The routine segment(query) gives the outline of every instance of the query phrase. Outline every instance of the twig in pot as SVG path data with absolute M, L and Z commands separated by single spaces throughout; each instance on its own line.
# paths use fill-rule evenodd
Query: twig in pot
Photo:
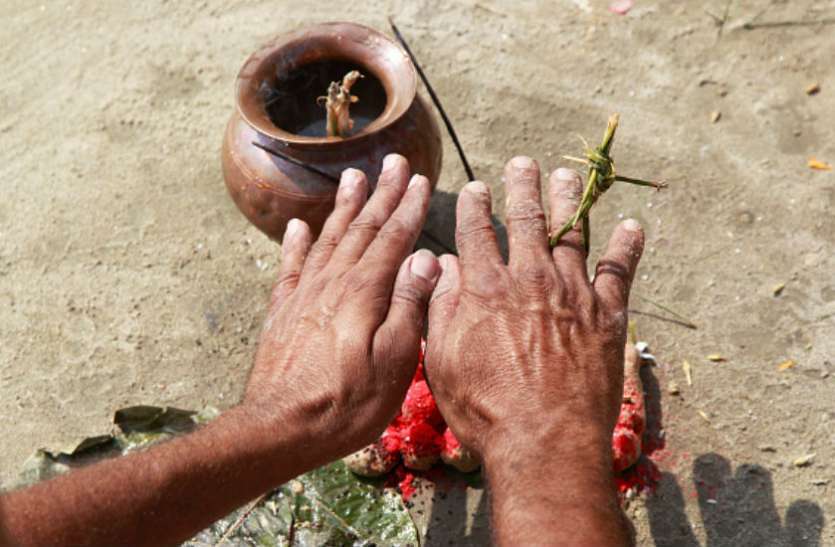
M 345 75 L 341 82 L 337 81 L 331 82 L 328 88 L 327 95 L 318 97 L 317 101 L 320 105 L 324 102 L 326 110 L 326 128 L 328 137 L 345 137 L 349 135 L 355 123 L 350 117 L 350 105 L 359 101 L 358 97 L 350 93 L 351 87 L 363 76 L 358 70 L 352 70 Z

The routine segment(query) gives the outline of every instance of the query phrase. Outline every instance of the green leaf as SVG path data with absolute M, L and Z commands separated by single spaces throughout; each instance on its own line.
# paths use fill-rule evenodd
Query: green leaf
M 359 478 L 338 461 L 308 473 L 221 519 L 183 545 L 195 547 L 220 544 L 278 547 L 383 546 L 418 546 L 420 542 L 417 529 L 399 494 L 375 482 Z M 86 438 L 72 450 L 55 452 L 40 450 L 26 462 L 20 485 L 29 484 L 61 474 L 76 466 L 87 464 L 99 459 L 127 453 L 193 429 L 217 416 L 217 410 L 207 409 L 199 413 L 170 407 L 136 406 L 115 411 L 113 434 Z
M 273 492 L 253 508 L 244 508 L 219 521 L 186 544 L 193 547 L 225 541 L 236 545 L 291 545 L 298 547 L 355 546 L 419 546 L 418 532 L 400 496 L 394 491 L 361 479 L 349 471 L 342 462 L 338 461 L 301 476 Z

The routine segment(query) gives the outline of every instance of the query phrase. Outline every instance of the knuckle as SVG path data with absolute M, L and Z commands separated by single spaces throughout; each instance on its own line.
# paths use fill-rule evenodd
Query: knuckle
M 598 328 L 617 337 L 626 332 L 628 321 L 626 311 L 621 309 L 612 310 L 601 307 L 597 311 L 596 315 Z
M 551 192 L 554 198 L 571 202 L 579 202 L 582 196 L 582 185 L 579 180 L 568 182 L 560 181 L 560 183 L 552 185 Z
M 491 224 L 480 221 L 463 221 L 457 230 L 457 235 L 460 240 L 467 241 L 482 239 L 486 236 L 493 234 L 493 228 Z
M 412 234 L 411 226 L 402 220 L 396 217 L 391 217 L 383 226 L 380 230 L 378 236 L 380 238 L 392 240 L 399 240 L 409 238 Z
M 404 284 L 395 288 L 392 299 L 399 302 L 416 306 L 420 306 L 424 305 L 427 299 L 428 295 L 427 291 L 422 290 L 418 287 L 412 284 Z
M 514 272 L 514 276 L 517 282 L 522 286 L 528 289 L 532 289 L 543 292 L 549 291 L 554 286 L 554 280 L 553 269 L 541 264 L 535 263 L 521 267 Z
M 340 238 L 337 234 L 330 232 L 325 232 L 321 234 L 311 250 L 311 254 L 318 255 L 331 251 L 338 245 Z
M 351 222 L 348 231 L 353 235 L 375 235 L 380 230 L 384 223 L 384 218 L 383 220 L 379 214 L 368 214 L 358 218 Z
M 541 206 L 534 201 L 529 200 L 519 203 L 514 203 L 509 206 L 506 212 L 506 218 L 508 222 L 545 224 L 545 215 Z
M 293 288 L 298 284 L 300 277 L 300 272 L 296 270 L 289 270 L 281 273 L 278 278 L 275 288 L 279 290 L 283 290 Z

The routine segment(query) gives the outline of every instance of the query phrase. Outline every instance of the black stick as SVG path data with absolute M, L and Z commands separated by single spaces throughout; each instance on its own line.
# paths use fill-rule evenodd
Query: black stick
M 274 156 L 321 176 L 338 185 L 340 181 L 339 178 L 302 161 L 254 141 L 253 140 L 252 145 Z M 422 235 L 435 244 L 452 254 L 458 254 L 455 250 L 451 248 L 438 238 L 426 230 L 421 230 Z
M 765 22 L 759 23 L 749 22 L 742 25 L 742 29 L 750 30 L 768 28 L 803 26 L 822 26 L 835 24 L 835 18 L 814 20 L 798 20 L 776 21 Z
M 475 177 L 452 124 L 443 107 L 440 100 L 404 38 L 390 16 L 388 20 L 392 30 L 396 38 L 402 46 L 414 65 L 445 125 L 449 135 L 453 142 L 456 148 L 466 173 L 468 182 L 475 180 Z
M 252 145 L 268 153 L 292 164 L 319 175 L 339 185 L 340 180 L 339 178 L 315 167 L 290 156 L 254 141 L 252 141 Z

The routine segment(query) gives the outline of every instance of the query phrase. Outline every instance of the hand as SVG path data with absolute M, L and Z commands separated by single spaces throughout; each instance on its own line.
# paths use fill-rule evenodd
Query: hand
M 441 256 L 442 273 L 430 303 L 428 345 L 425 363 L 428 380 L 447 423 L 463 444 L 482 456 L 495 499 L 504 499 L 494 491 L 507 481 L 524 482 L 523 466 L 532 470 L 531 489 L 551 471 L 559 474 L 571 497 L 570 480 L 596 487 L 582 490 L 599 492 L 602 505 L 615 503 L 611 477 L 611 440 L 621 401 L 629 287 L 642 250 L 643 232 L 633 219 L 618 225 L 597 267 L 593 282 L 588 278 L 580 228 L 569 232 L 552 251 L 549 247 L 547 221 L 541 205 L 539 168 L 533 160 L 518 156 L 505 169 L 510 264 L 504 264 L 490 220 L 491 200 L 487 185 L 473 181 L 464 188 L 458 200 L 456 238 L 460 258 Z M 582 191 L 581 179 L 575 172 L 559 168 L 550 179 L 551 232 L 557 230 L 577 209 Z M 507 506 L 495 507 L 499 520 L 512 511 Z M 556 462 L 564 470 L 548 468 L 548 462 Z
M 345 455 L 375 440 L 394 416 L 415 372 L 427 302 L 441 269 L 432 253 L 423 249 L 409 256 L 425 220 L 431 191 L 428 180 L 418 174 L 409 179 L 409 164 L 401 155 L 386 156 L 377 187 L 366 204 L 369 186 L 363 172 L 349 168 L 342 175 L 334 210 L 314 245 L 309 227 L 303 221 L 291 220 L 284 238 L 282 263 L 243 404 L 277 433 L 298 423 L 304 430 L 305 459 L 322 463 Z

